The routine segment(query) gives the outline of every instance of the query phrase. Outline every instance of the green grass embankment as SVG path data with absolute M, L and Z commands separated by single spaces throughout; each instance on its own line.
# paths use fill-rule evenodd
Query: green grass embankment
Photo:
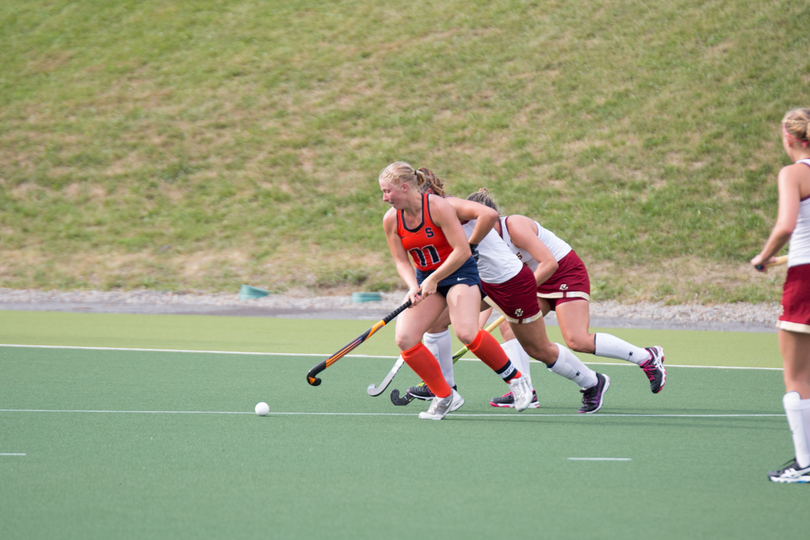
M 388 2 L 380 1 L 312 2 L 122 1 L 117 3 L 7 0 L 0 11 L 0 286 L 17 288 L 235 290 L 244 282 L 278 291 L 300 286 L 325 290 L 384 290 L 400 287 L 379 226 L 384 209 L 376 179 L 381 168 L 398 158 L 434 169 L 460 197 L 486 185 L 507 212 L 530 215 L 571 243 L 590 267 L 595 299 L 723 302 L 776 300 L 781 274 L 756 275 L 745 265 L 767 236 L 776 214 L 775 174 L 785 162 L 777 125 L 786 109 L 809 105 L 810 10 L 800 2 L 743 0 L 731 3 L 684 0 L 655 4 L 633 1 Z

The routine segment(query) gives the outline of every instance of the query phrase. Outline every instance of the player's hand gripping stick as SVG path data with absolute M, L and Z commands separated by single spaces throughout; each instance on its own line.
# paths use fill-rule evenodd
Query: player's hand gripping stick
M 755 267 L 756 270 L 761 271 L 765 270 L 765 268 L 769 268 L 775 266 L 786 264 L 789 256 L 780 256 L 776 257 L 774 261 L 763 264 L 757 265 Z
M 307 375 L 307 383 L 313 386 L 317 386 L 321 384 L 321 379 L 317 377 L 318 374 L 360 345 L 368 338 L 395 318 L 403 311 L 412 305 L 411 300 L 408 300 L 358 337 L 340 350 L 325 360 L 319 363 L 310 369 Z

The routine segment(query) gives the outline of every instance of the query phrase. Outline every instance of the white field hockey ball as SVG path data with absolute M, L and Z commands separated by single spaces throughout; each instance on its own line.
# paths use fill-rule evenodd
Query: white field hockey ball
M 267 403 L 263 402 L 259 402 L 255 407 L 255 413 L 260 416 L 266 416 L 269 412 L 269 406 Z

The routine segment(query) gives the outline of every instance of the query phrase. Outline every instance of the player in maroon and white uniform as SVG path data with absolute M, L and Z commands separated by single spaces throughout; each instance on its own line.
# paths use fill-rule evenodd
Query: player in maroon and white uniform
M 659 393 L 665 384 L 664 351 L 659 345 L 642 349 L 607 332 L 589 333 L 590 320 L 589 311 L 590 287 L 588 274 L 584 264 L 568 244 L 533 220 L 520 214 L 500 218 L 494 229 L 501 236 L 511 251 L 533 271 L 541 311 L 545 316 L 550 310 L 555 310 L 561 332 L 567 345 L 575 351 L 628 361 L 640 366 L 649 379 L 652 393 Z M 528 358 L 514 345 L 508 345 L 513 337 L 512 328 L 501 326 L 501 332 L 511 359 L 525 371 L 528 370 Z M 487 190 L 483 189 L 467 197 L 498 211 L 497 206 Z M 494 398 L 490 403 L 494 406 L 511 406 L 512 396 L 506 395 Z
M 765 271 L 764 263 L 773 262 L 773 258 L 789 241 L 788 269 L 782 297 L 782 313 L 777 324 L 779 343 L 784 369 L 783 374 L 786 390 L 783 403 L 794 443 L 795 455 L 782 469 L 769 472 L 768 476 L 771 481 L 783 483 L 810 483 L 810 107 L 788 111 L 781 122 L 783 148 L 794 163 L 781 169 L 778 176 L 778 189 L 779 197 L 777 221 L 761 252 L 749 262 L 758 270 Z
M 610 384 L 609 377 L 595 372 L 582 363 L 570 350 L 549 340 L 536 295 L 536 284 L 532 271 L 514 255 L 495 231 L 491 229 L 480 242 L 473 242 L 479 229 L 477 217 L 490 208 L 474 202 L 445 195 L 443 182 L 426 170 L 426 181 L 421 190 L 444 196 L 455 210 L 471 243 L 477 243 L 477 265 L 487 303 L 495 307 L 506 317 L 509 326 L 524 350 L 532 357 L 546 364 L 551 371 L 573 381 L 582 388 L 583 402 L 579 413 L 594 413 L 601 408 L 604 395 Z M 446 379 L 452 377 L 452 357 L 447 354 L 449 343 L 439 357 Z M 425 342 L 444 332 L 449 321 L 445 318 L 440 318 L 425 338 Z M 422 385 L 408 389 L 409 395 L 422 399 L 433 398 Z M 532 406 L 537 406 L 537 399 L 533 397 Z
M 449 311 L 456 335 L 468 348 L 506 381 L 515 395 L 517 410 L 524 410 L 532 399 L 532 390 L 527 378 L 516 369 L 493 336 L 478 328 L 478 314 L 481 301 L 480 280 L 467 238 L 453 208 L 439 196 L 421 194 L 417 187 L 425 181 L 425 172 L 415 170 L 405 162 L 394 162 L 379 174 L 379 184 L 385 201 L 393 207 L 385 213 L 383 224 L 389 248 L 400 276 L 408 286 L 407 299 L 412 300 L 412 306 L 401 314 L 396 325 L 395 338 L 403 359 L 422 379 L 436 396 L 427 412 L 420 413 L 420 418 L 439 420 L 465 403 L 462 397 L 446 383 L 436 359 L 422 342 L 422 336 L 445 310 Z M 485 208 L 470 240 L 474 243 L 483 238 L 497 220 L 497 213 Z

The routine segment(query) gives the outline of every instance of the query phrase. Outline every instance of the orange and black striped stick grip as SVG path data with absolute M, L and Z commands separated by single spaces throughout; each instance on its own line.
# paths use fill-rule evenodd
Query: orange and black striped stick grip
M 319 386 L 322 380 L 316 376 L 328 367 L 360 345 L 368 338 L 395 318 L 403 311 L 412 305 L 411 300 L 408 300 L 381 320 L 340 350 L 325 360 L 319 363 L 310 369 L 307 375 L 307 382 L 312 386 Z

